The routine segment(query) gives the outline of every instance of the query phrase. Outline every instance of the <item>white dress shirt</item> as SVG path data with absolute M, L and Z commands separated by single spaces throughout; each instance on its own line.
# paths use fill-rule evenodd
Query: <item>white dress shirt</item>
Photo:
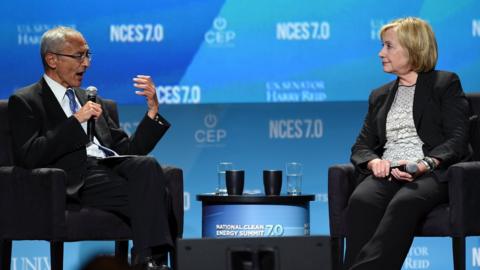
M 67 88 L 63 86 L 49 77 L 48 75 L 44 74 L 44 78 L 50 88 L 58 101 L 67 117 L 69 117 L 73 114 L 70 108 L 69 99 L 66 93 Z M 87 156 L 102 158 L 106 158 L 106 154 L 99 148 L 100 144 L 97 138 L 94 136 L 94 143 L 89 142 L 86 146 Z M 83 122 L 81 125 L 85 133 L 87 133 L 87 122 Z M 82 107 L 78 99 L 75 94 L 75 99 L 78 109 Z M 111 151 L 117 155 L 113 150 L 109 149 Z

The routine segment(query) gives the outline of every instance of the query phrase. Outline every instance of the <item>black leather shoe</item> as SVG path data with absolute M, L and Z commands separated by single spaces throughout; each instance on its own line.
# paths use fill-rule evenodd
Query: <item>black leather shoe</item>
M 134 266 L 134 269 L 137 270 L 171 270 L 171 268 L 167 265 L 158 263 L 157 260 L 152 257 L 146 257 L 143 262 Z

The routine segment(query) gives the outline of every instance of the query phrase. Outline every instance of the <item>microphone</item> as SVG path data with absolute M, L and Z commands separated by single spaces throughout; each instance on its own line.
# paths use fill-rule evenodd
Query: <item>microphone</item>
M 89 138 L 89 139 L 92 143 L 93 141 L 95 130 L 95 119 L 92 117 L 88 120 L 87 125 L 87 134 Z M 87 94 L 87 100 L 89 101 L 96 102 L 97 90 L 98 89 L 94 86 L 90 86 L 86 88 Z
M 417 163 L 413 162 L 407 162 L 406 164 L 393 166 L 390 168 L 392 169 L 396 168 L 400 170 L 401 171 L 406 172 L 413 175 L 414 174 L 418 171 Z

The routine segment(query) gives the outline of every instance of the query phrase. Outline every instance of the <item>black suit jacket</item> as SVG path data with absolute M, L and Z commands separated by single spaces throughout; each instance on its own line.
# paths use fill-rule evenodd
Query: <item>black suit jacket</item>
M 65 114 L 46 81 L 42 78 L 39 82 L 18 90 L 9 98 L 8 109 L 13 145 L 14 160 L 16 165 L 27 168 L 53 167 L 63 169 L 67 175 L 67 196 L 76 197 L 83 184 L 82 176 L 85 172 L 87 158 L 85 145 L 89 142 L 87 135 L 76 118 L 72 116 L 67 118 Z M 163 125 L 156 122 L 145 115 L 139 124 L 134 134 L 130 138 L 125 132 L 119 128 L 109 116 L 107 110 L 103 109 L 102 115 L 96 122 L 95 135 L 102 145 L 115 150 L 118 154 L 146 155 L 152 150 L 170 126 L 166 120 L 161 118 Z M 74 89 L 76 95 L 82 105 L 87 101 L 86 91 L 79 89 Z M 97 102 L 103 105 L 102 99 L 98 97 Z
M 454 73 L 442 71 L 432 71 L 424 73 L 420 73 L 416 83 L 413 108 L 413 118 L 418 135 L 424 144 L 422 147 L 424 155 L 437 158 L 442 161 L 435 173 L 441 181 L 446 181 L 445 169 L 452 164 L 467 159 L 469 155 L 468 146 L 468 117 L 469 111 L 468 102 L 462 89 L 459 77 Z M 375 158 L 382 158 L 386 141 L 386 118 L 392 104 L 398 88 L 398 79 L 373 90 L 369 98 L 369 108 L 362 128 L 352 149 L 351 161 L 356 167 L 356 171 L 360 180 L 372 173 L 367 168 L 367 162 Z

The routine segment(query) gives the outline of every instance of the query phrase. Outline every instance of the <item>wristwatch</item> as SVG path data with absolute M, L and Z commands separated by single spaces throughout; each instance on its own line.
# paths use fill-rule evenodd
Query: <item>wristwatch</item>
M 428 162 L 424 161 L 426 160 L 421 159 L 417 161 L 417 163 L 421 163 L 424 164 L 424 165 L 428 171 L 431 171 L 432 169 Z

